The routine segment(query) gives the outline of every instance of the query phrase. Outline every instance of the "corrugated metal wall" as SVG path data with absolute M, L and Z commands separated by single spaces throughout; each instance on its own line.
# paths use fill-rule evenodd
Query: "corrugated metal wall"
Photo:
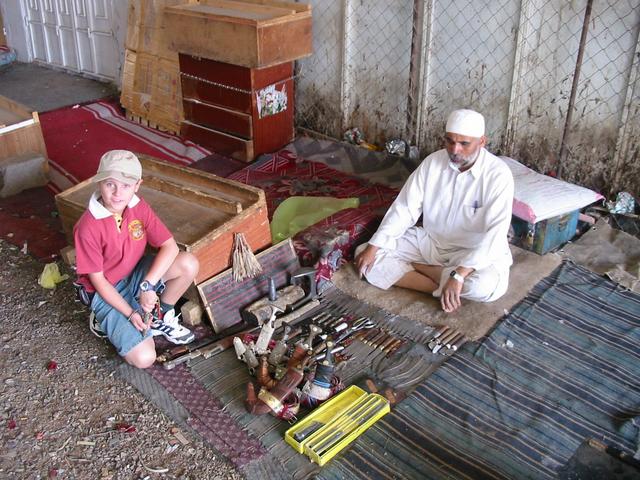
M 621 190 L 640 193 L 640 43 L 640 2 L 636 0 L 478 0 L 355 0 L 327 1 L 312 0 L 314 24 L 314 56 L 300 61 L 296 105 L 298 126 L 340 139 L 347 128 L 359 127 L 368 141 L 383 145 L 386 140 L 402 137 L 418 145 L 423 155 L 440 148 L 446 116 L 451 109 L 465 107 L 479 110 L 486 116 L 490 150 L 509 155 L 542 172 L 559 171 L 564 179 L 609 193 Z M 573 80 L 579 62 L 579 81 Z

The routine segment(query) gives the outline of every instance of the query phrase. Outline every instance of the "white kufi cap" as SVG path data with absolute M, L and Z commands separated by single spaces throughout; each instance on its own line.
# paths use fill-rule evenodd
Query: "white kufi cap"
M 484 117 L 479 113 L 475 111 L 466 109 L 460 109 L 452 112 L 448 118 L 445 131 L 451 133 L 477 138 L 484 136 L 485 132 L 485 124 Z

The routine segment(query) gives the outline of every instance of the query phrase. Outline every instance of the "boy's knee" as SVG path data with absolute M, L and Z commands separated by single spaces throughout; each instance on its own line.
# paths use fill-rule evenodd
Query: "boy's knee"
M 199 262 L 197 258 L 192 254 L 188 252 L 181 252 L 177 259 L 180 269 L 184 275 L 193 278 L 196 276 L 199 270 Z
M 123 358 L 131 365 L 137 368 L 143 369 L 151 367 L 154 363 L 156 359 L 155 345 L 152 339 L 147 339 L 135 347 L 128 353 Z
M 131 365 L 137 368 L 144 369 L 151 367 L 154 364 L 156 357 L 155 355 L 151 356 L 141 358 L 137 358 L 129 360 L 127 360 Z

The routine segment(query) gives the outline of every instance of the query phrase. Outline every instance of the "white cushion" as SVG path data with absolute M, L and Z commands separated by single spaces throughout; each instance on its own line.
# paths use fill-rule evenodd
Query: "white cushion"
M 512 214 L 530 223 L 534 223 L 580 209 L 599 200 L 603 199 L 602 195 L 589 189 L 538 173 L 515 160 L 511 158 L 502 156 L 501 158 L 510 168 L 514 178 L 515 188 Z

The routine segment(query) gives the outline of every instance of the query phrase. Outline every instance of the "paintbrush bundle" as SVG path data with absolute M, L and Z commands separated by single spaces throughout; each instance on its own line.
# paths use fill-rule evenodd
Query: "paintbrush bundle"
M 262 272 L 262 267 L 251 250 L 246 241 L 243 233 L 235 233 L 232 257 L 232 270 L 234 281 L 240 282 L 248 278 L 254 278 Z

